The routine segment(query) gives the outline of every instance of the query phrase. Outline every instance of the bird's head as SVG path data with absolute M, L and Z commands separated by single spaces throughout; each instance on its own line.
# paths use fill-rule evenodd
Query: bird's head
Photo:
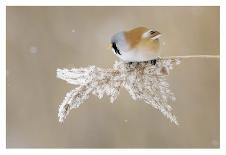
M 111 39 L 111 43 L 112 51 L 117 55 L 118 53 L 120 56 L 122 51 L 127 51 L 129 48 L 129 46 L 125 36 L 125 32 L 119 32 L 115 34 L 114 34 Z

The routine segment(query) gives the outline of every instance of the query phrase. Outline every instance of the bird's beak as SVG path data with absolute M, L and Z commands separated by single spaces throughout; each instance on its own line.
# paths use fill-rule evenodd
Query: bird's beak
M 111 50 L 112 46 L 111 42 L 107 47 L 107 50 Z

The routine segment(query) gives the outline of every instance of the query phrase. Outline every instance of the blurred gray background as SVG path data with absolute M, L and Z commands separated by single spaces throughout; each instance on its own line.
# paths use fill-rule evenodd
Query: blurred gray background
M 56 68 L 62 68 L 81 67 L 91 65 L 96 65 L 102 67 L 111 67 L 116 59 L 115 55 L 107 48 L 110 41 L 110 37 L 115 33 L 122 30 L 128 30 L 140 26 L 144 26 L 157 29 L 163 34 L 161 41 L 161 56 L 180 55 L 213 54 L 219 54 L 219 41 L 220 37 L 219 26 L 219 7 L 18 7 L 9 6 L 7 10 L 7 89 L 7 107 L 6 112 L 7 118 L 6 123 L 7 137 L 6 142 L 8 148 L 59 148 L 161 148 L 216 148 L 220 147 L 219 110 L 219 59 L 195 59 L 185 60 L 171 72 L 168 78 L 171 90 L 175 93 L 177 100 L 173 104 L 174 112 L 181 126 L 174 125 L 159 112 L 143 102 L 133 101 L 127 92 L 123 89 L 113 105 L 106 96 L 102 101 L 93 96 L 78 109 L 71 111 L 64 124 L 60 124 L 57 117 L 58 107 L 67 92 L 74 87 L 61 80 L 56 78 Z

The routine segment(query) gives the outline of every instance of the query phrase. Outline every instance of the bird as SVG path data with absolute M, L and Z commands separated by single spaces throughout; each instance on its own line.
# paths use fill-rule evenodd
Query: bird
M 160 43 L 159 39 L 161 35 L 161 33 L 153 29 L 151 29 L 144 27 L 137 27 L 128 31 L 122 31 L 118 32 L 111 37 L 111 46 L 112 50 L 116 56 L 120 58 L 122 61 L 127 62 L 134 62 L 151 61 L 151 63 L 155 64 L 156 60 L 159 56 L 160 52 Z

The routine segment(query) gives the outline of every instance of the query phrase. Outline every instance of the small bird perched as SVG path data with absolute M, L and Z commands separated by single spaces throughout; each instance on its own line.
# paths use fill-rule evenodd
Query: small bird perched
M 159 46 L 160 48 L 159 38 L 161 35 L 159 32 L 145 27 L 137 27 L 137 28 L 127 31 L 125 31 L 119 32 L 112 36 L 111 40 L 111 44 L 112 50 L 119 58 L 126 62 L 136 62 L 147 61 L 151 60 L 151 62 L 155 64 L 156 62 L 155 58 L 156 59 L 159 55 Z

